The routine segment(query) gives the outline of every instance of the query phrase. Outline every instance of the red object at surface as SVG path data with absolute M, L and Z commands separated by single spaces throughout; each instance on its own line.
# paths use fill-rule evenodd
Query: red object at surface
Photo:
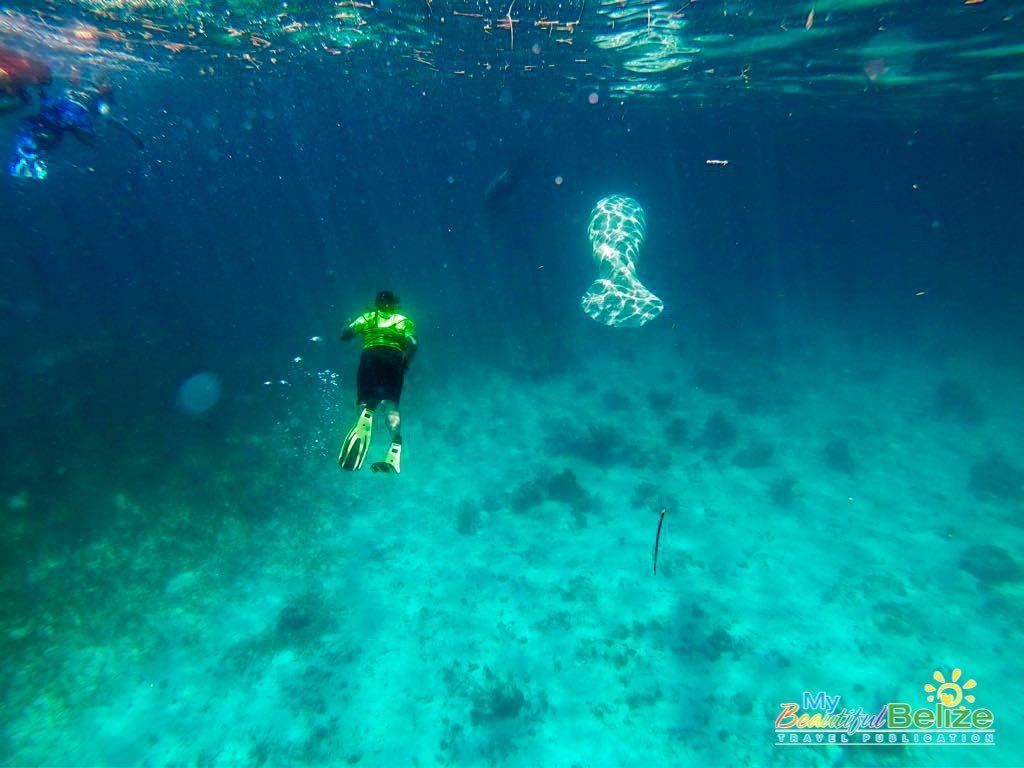
M 0 47 L 0 93 L 14 95 L 26 88 L 31 86 L 48 85 L 52 79 L 52 74 L 49 67 L 45 62 L 25 54 L 6 48 Z

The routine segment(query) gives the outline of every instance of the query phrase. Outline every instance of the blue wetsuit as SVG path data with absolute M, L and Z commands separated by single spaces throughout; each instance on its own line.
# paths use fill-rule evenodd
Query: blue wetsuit
M 84 144 L 92 145 L 96 135 L 95 124 L 98 116 L 108 114 L 110 107 L 110 97 L 93 88 L 69 89 L 59 98 L 53 99 L 44 96 L 40 112 L 22 121 L 15 140 L 15 154 L 9 169 L 12 176 L 26 178 L 45 179 L 47 175 L 47 165 L 44 154 L 57 146 L 68 131 Z

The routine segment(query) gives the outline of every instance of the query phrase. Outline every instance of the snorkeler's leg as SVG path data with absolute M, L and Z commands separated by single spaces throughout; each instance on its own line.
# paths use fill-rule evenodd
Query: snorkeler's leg
M 392 438 L 392 442 L 401 443 L 400 427 L 401 423 L 400 413 L 396 404 L 390 401 L 384 401 L 382 405 L 386 412 L 388 427 Z
M 39 144 L 30 123 L 25 122 L 16 137 L 14 157 L 9 166 L 9 175 L 20 178 L 45 179 L 47 175 L 46 161 L 42 159 L 42 149 Z
M 400 473 L 400 462 L 402 443 L 400 428 L 401 419 L 397 404 L 391 401 L 386 401 L 382 404 L 386 410 L 388 426 L 391 436 L 391 443 L 384 461 L 374 463 L 371 468 L 374 472 L 395 473 Z
M 359 403 L 360 413 L 355 424 L 348 434 L 342 446 L 338 461 L 341 469 L 351 471 L 358 470 L 363 464 L 370 445 L 372 434 L 374 410 L 367 402 Z

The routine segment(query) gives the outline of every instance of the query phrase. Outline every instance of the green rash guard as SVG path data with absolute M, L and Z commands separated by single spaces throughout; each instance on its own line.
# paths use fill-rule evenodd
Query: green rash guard
M 375 310 L 361 315 L 349 324 L 348 329 L 362 337 L 364 349 L 372 347 L 385 347 L 392 348 L 404 353 L 411 346 L 416 344 L 414 323 L 406 317 L 397 313 L 391 313 L 379 310 Z

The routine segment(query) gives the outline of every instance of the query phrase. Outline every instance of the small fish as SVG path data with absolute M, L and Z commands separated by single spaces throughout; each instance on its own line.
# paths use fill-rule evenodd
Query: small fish
M 317 343 L 321 341 L 322 341 L 322 337 L 317 335 L 318 336 L 314 336 L 309 339 L 312 342 Z
M 653 571 L 656 576 L 657 561 L 660 541 L 660 536 L 664 519 L 666 512 L 666 508 L 662 508 L 659 519 L 653 553 Z
M 814 9 L 812 8 L 809 12 L 806 18 L 805 25 L 805 29 L 809 31 L 812 27 L 814 22 Z
M 303 357 L 299 356 L 295 356 L 297 357 L 293 358 L 293 363 L 300 363 L 303 361 Z

